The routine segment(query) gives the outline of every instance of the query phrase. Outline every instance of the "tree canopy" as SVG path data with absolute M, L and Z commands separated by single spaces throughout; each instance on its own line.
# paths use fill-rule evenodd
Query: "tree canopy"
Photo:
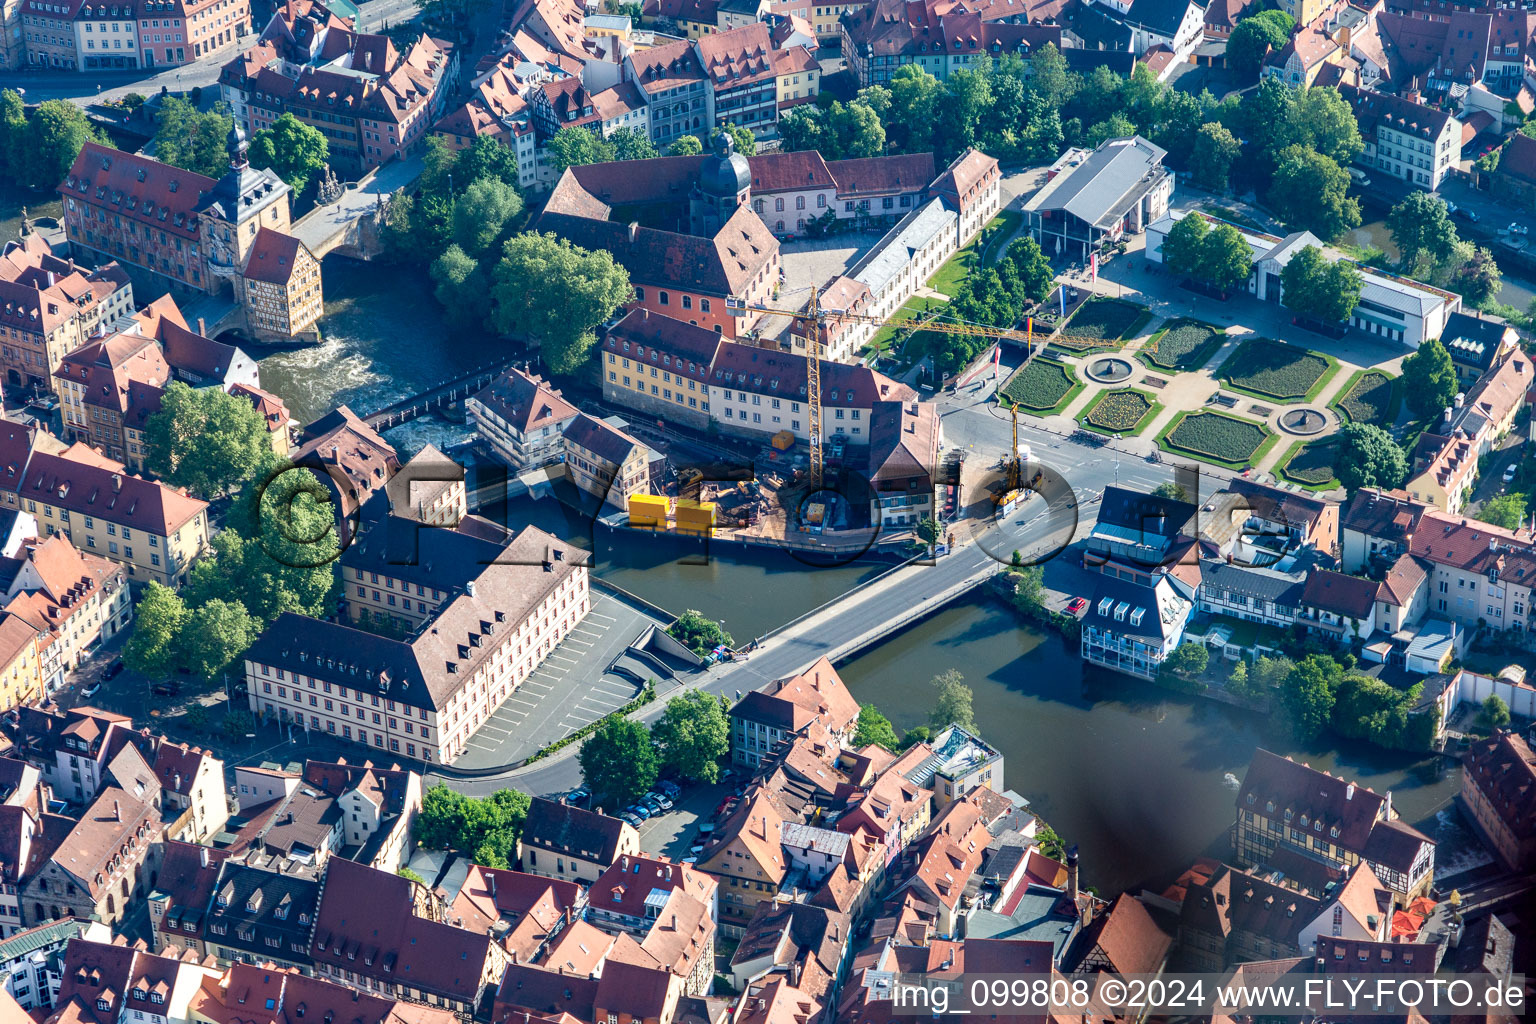
M 589 252 L 549 233 L 525 232 L 511 237 L 505 244 L 502 257 L 493 274 L 492 295 L 496 305 L 491 318 L 501 333 L 524 332 L 537 340 L 544 360 L 555 373 L 570 373 L 582 364 L 597 339 L 593 329 L 608 319 L 619 306 L 634 297 L 627 270 L 605 250 Z
M 1401 255 L 1398 265 L 1411 274 L 1425 263 L 1433 265 L 1448 259 L 1453 253 L 1459 238 L 1445 201 L 1433 192 L 1413 190 L 1390 210 L 1385 222 Z
M 1416 352 L 1402 361 L 1402 382 L 1405 397 L 1410 409 L 1420 417 L 1435 416 L 1450 405 L 1458 389 L 1458 382 L 1453 360 L 1440 338 L 1432 338 L 1420 344 Z
M 1403 482 L 1409 472 L 1406 455 L 1390 434 L 1378 426 L 1353 422 L 1344 424 L 1339 432 L 1338 452 L 1334 465 L 1335 476 L 1346 489 L 1353 492 L 1362 487 L 1395 488 Z
M 258 474 L 275 460 L 264 418 L 249 400 L 214 387 L 194 389 L 180 381 L 171 381 L 167 387 L 158 412 L 151 415 L 145 425 L 146 468 L 169 483 L 209 499 L 222 494 Z
M 871 744 L 882 746 L 892 751 L 900 750 L 900 743 L 890 721 L 873 704 L 867 703 L 861 706 L 854 738 L 854 746 L 860 749 Z
M 659 774 L 660 759 L 650 734 L 642 724 L 617 715 L 609 715 L 582 744 L 578 757 L 584 781 L 594 796 L 594 804 L 615 810 L 645 793 L 655 782 Z
M 931 715 L 931 723 L 935 732 L 949 725 L 956 725 L 970 732 L 977 732 L 973 703 L 974 696 L 971 688 L 964 683 L 964 677 L 958 670 L 950 669 L 931 680 L 937 692 L 937 699 Z
M 692 690 L 669 700 L 662 717 L 652 729 L 651 738 L 660 749 L 662 765 L 681 778 L 713 784 L 718 781 L 720 774 L 720 759 L 730 751 L 730 726 L 720 699 L 702 690 Z
M 229 170 L 227 139 L 234 123 L 227 109 L 221 103 L 208 111 L 202 111 L 188 101 L 172 95 L 162 97 L 157 119 L 157 128 L 152 144 L 155 158 L 163 163 L 217 179 Z
M 687 609 L 667 628 L 666 632 L 702 658 L 721 645 L 734 646 L 734 639 L 717 622 L 706 617 L 697 610 Z
M 531 802 L 527 794 L 515 790 L 502 788 L 485 798 L 468 797 L 438 782 L 422 794 L 422 805 L 413 826 L 414 836 L 418 844 L 429 849 L 461 851 L 475 864 L 498 869 L 513 868 L 517 862 L 517 848 Z
M 65 179 L 86 141 L 107 142 L 106 137 L 87 117 L 81 108 L 66 100 L 46 100 L 28 117 L 21 97 L 13 90 L 0 91 L 0 169 L 26 188 L 52 190 Z
M 284 113 L 268 128 L 257 131 L 250 140 L 249 159 L 252 167 L 272 169 L 298 196 L 324 169 L 329 157 L 328 140 L 319 130 L 298 120 L 290 113 Z
M 1510 530 L 1516 530 L 1526 523 L 1527 515 L 1527 503 L 1524 495 L 1511 493 L 1496 496 L 1488 500 L 1477 513 L 1476 519 Z
M 1358 303 L 1363 286 L 1363 279 L 1358 270 L 1343 260 L 1331 261 L 1315 246 L 1304 246 L 1294 254 L 1281 273 L 1282 292 L 1285 306 L 1300 315 L 1324 323 L 1338 323 L 1347 320 Z
M 1247 83 L 1256 80 L 1264 58 L 1271 49 L 1278 50 L 1285 46 L 1294 27 L 1294 19 L 1280 10 L 1264 10 L 1239 21 L 1228 38 L 1226 53 L 1227 64 L 1239 81 Z
M 1308 229 L 1325 240 L 1332 239 L 1361 224 L 1359 201 L 1347 195 L 1350 179 L 1346 170 L 1326 154 L 1299 144 L 1291 144 L 1278 153 L 1272 182 L 1268 194 L 1269 203 L 1287 224 Z

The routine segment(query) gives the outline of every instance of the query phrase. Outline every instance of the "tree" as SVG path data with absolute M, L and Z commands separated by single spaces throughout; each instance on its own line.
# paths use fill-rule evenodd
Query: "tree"
M 916 726 L 906 731 L 902 736 L 900 749 L 904 751 L 919 743 L 927 743 L 931 737 L 931 730 L 926 726 Z
M 944 93 L 944 86 L 937 78 L 917 64 L 907 64 L 897 68 L 892 74 L 889 86 L 890 108 L 886 121 L 892 148 L 905 152 L 923 152 L 931 149 L 936 110 Z
M 1151 494 L 1157 497 L 1183 502 L 1188 500 L 1186 489 L 1180 484 L 1173 482 L 1168 482 L 1158 486 Z
M 1413 190 L 1390 210 L 1385 222 L 1401 255 L 1399 266 L 1411 273 L 1419 269 L 1422 261 L 1437 265 L 1451 257 L 1459 238 L 1445 201 L 1435 193 Z
M 1296 90 L 1287 125 L 1288 141 L 1320 154 L 1342 167 L 1350 164 L 1365 149 L 1353 110 L 1336 87 L 1304 87 Z
M 551 166 L 557 175 L 569 167 L 612 161 L 615 157 L 614 147 L 601 134 L 583 127 L 566 126 L 560 129 L 547 143 Z
M 1282 656 L 1265 656 L 1257 658 L 1250 674 L 1253 686 L 1261 692 L 1268 693 L 1278 688 L 1289 675 L 1294 666 L 1290 660 Z
M 659 154 L 647 135 L 642 130 L 631 127 L 616 130 L 608 140 L 614 151 L 614 159 L 624 161 L 656 158 Z
M 1505 701 L 1496 694 L 1491 694 L 1483 701 L 1478 717 L 1479 723 L 1490 730 L 1505 727 L 1511 720 L 1511 714 L 1508 706 Z
M 491 136 L 478 136 L 470 147 L 455 154 L 443 148 L 452 161 L 455 190 L 462 192 L 476 182 L 489 179 L 494 179 L 515 187 L 520 182 L 520 172 L 516 154 L 510 147 Z
M 229 168 L 228 137 L 233 128 L 233 120 L 221 103 L 208 112 L 198 110 L 192 103 L 175 96 L 168 95 L 162 98 L 157 119 L 157 128 L 152 144 L 155 158 L 164 163 L 216 179 L 222 176 Z
M 718 646 L 734 647 L 734 639 L 719 623 L 706 617 L 696 610 L 690 609 L 684 611 L 672 625 L 667 628 L 667 633 L 701 657 L 706 656 Z
M 943 534 L 943 526 L 931 516 L 927 516 L 915 526 L 915 532 L 920 540 L 930 548 L 937 544 Z
M 1035 50 L 1030 63 L 1029 90 L 1048 107 L 1059 111 L 1071 99 L 1079 84 L 1076 76 L 1072 73 L 1059 49 L 1053 43 L 1047 43 Z
M 1519 494 L 1503 494 L 1495 497 L 1486 502 L 1478 513 L 1477 518 L 1481 521 L 1510 530 L 1518 529 L 1526 521 L 1527 509 L 1526 497 Z
M 1301 145 L 1289 145 L 1278 154 L 1274 175 L 1268 194 L 1269 203 L 1288 224 L 1308 229 L 1325 239 L 1331 239 L 1361 224 L 1359 202 L 1347 195 L 1350 179 L 1348 172 L 1330 157 Z
M 491 312 L 489 282 L 479 260 L 469 255 L 457 243 L 449 246 L 431 265 L 429 273 L 435 283 L 434 296 L 443 307 L 450 320 L 459 326 L 472 329 L 480 329 Z
M 1169 230 L 1162 243 L 1161 252 L 1164 264 L 1174 273 L 1191 277 L 1200 277 L 1205 238 L 1209 231 L 1209 224 L 1203 216 L 1190 212 L 1179 219 Z
M 1257 78 L 1263 59 L 1271 49 L 1277 50 L 1284 47 L 1294 26 L 1293 20 L 1282 11 L 1264 11 L 1239 21 L 1229 36 L 1226 49 L 1226 62 L 1238 80 L 1247 83 Z
M 208 498 L 220 496 L 243 481 L 253 478 L 274 459 L 264 419 L 251 402 L 215 387 L 193 389 L 181 381 L 171 381 L 161 400 L 160 410 L 149 417 L 145 425 L 146 467 L 169 483 Z
M 1084 138 L 1084 146 L 1095 148 L 1106 141 L 1131 136 L 1137 134 L 1137 126 L 1120 111 L 1115 111 L 1109 118 L 1095 124 L 1089 129 Z
M 1224 192 L 1229 186 L 1231 167 L 1241 152 L 1241 144 L 1228 128 L 1217 122 L 1208 122 L 1201 125 L 1195 138 L 1191 163 L 1194 182 L 1202 188 L 1215 192 Z
M 860 708 L 854 740 L 854 748 L 861 749 L 872 744 L 881 746 L 895 752 L 900 745 L 891 723 L 873 704 L 865 704 Z
M 609 715 L 582 744 L 578 757 L 585 783 L 593 794 L 596 805 L 616 808 L 629 803 L 649 789 L 658 776 L 659 758 L 648 732 L 642 724 L 616 715 Z
M 845 105 L 835 102 L 829 110 L 829 127 L 836 144 L 836 150 L 842 159 L 873 157 L 881 155 L 885 146 L 885 130 L 877 114 L 866 104 L 855 101 Z
M 1492 253 L 1486 248 L 1478 246 L 1470 260 L 1459 263 L 1453 279 L 1455 290 L 1461 293 L 1466 302 L 1475 306 L 1483 306 L 1498 295 L 1502 285 L 1502 274 Z
M 324 170 L 329 156 L 328 140 L 319 130 L 300 121 L 289 113 L 285 113 L 268 128 L 257 131 L 249 142 L 249 161 L 254 168 L 270 168 L 290 187 L 296 196 Z
M 140 597 L 135 612 L 133 630 L 123 648 L 123 661 L 125 666 L 135 672 L 152 678 L 167 675 L 180 661 L 180 638 L 191 614 L 180 596 L 175 591 L 151 580 Z
M 250 615 L 239 601 L 230 601 L 214 598 L 197 608 L 188 618 L 182 637 L 186 664 L 193 674 L 210 681 L 216 679 L 230 663 L 254 643 L 261 631 L 261 624 Z
M 755 136 L 750 129 L 728 121 L 723 130 L 731 136 L 735 151 L 748 158 L 756 154 L 757 145 Z
M 681 778 L 713 784 L 718 781 L 720 773 L 719 760 L 730 751 L 730 725 L 720 701 L 706 691 L 694 690 L 671 699 L 652 731 L 652 738 L 660 750 L 662 764 Z
M 1188 679 L 1198 676 L 1205 671 L 1209 663 L 1209 650 L 1205 645 L 1194 641 L 1184 641 L 1164 660 L 1164 667 L 1175 674 Z
M 21 170 L 21 182 L 29 187 L 52 189 L 64 180 L 86 142 L 104 138 L 90 122 L 82 109 L 65 100 L 49 100 L 43 102 L 27 121 L 19 149 L 11 154 L 11 164 Z
M 517 847 L 531 801 L 527 794 L 512 789 L 500 789 L 487 798 L 467 797 L 438 782 L 422 794 L 422 805 L 413 825 L 414 839 L 424 848 L 439 850 L 457 850 L 467 855 L 475 864 L 501 869 L 511 868 L 516 860 Z
M 1312 654 L 1296 664 L 1279 690 L 1280 705 L 1295 736 L 1303 741 L 1314 738 L 1329 724 L 1335 700 L 1335 692 L 1342 680 L 1343 668 L 1332 658 L 1326 655 Z
M 221 724 L 221 729 L 227 741 L 235 743 L 254 732 L 256 723 L 254 717 L 248 710 L 237 708 L 226 713 Z
M 594 329 L 634 295 L 627 271 L 606 251 L 589 252 L 549 233 L 527 232 L 509 238 L 494 272 L 492 292 L 496 307 L 492 320 L 501 333 L 522 332 L 538 340 L 542 357 L 554 373 L 571 373 L 583 363 L 596 340 Z
M 665 155 L 672 156 L 684 156 L 701 155 L 703 151 L 702 143 L 697 136 L 689 134 L 678 137 L 668 148 Z
M 1420 417 L 1435 416 L 1450 405 L 1459 386 L 1454 365 L 1448 350 L 1437 337 L 1420 344 L 1416 352 L 1402 361 L 1402 384 L 1407 403 L 1412 411 Z
M 932 685 L 938 690 L 938 697 L 931 716 L 931 724 L 936 732 L 951 724 L 973 733 L 977 731 L 973 705 L 973 692 L 964 682 L 964 677 L 958 670 L 950 669 L 932 679 Z
M 491 248 L 508 225 L 523 211 L 523 200 L 513 186 L 494 178 L 483 178 L 473 182 L 455 202 L 452 217 L 452 231 L 454 242 L 468 254 L 477 257 Z
M 1253 271 L 1253 253 L 1240 231 L 1230 224 L 1218 224 L 1207 233 L 1202 244 L 1200 276 L 1219 291 L 1225 293 L 1247 282 Z
M 0 90 L 0 174 L 20 180 L 25 174 L 25 164 L 23 147 L 27 123 L 24 102 L 20 94 L 11 89 Z
M 1016 608 L 1028 615 L 1038 615 L 1045 607 L 1045 590 L 1043 580 L 1043 567 L 1038 565 L 1022 566 L 1011 574 L 1014 584 L 1013 602 Z
M 1282 294 L 1285 306 L 1301 316 L 1325 323 L 1337 323 L 1347 320 L 1357 304 L 1363 287 L 1363 278 L 1354 267 L 1343 261 L 1331 262 L 1316 246 L 1303 246 L 1281 271 Z
M 1353 492 L 1363 487 L 1396 488 L 1406 478 L 1408 470 L 1407 459 L 1402 449 L 1386 430 L 1371 424 L 1345 423 L 1338 433 L 1339 440 L 1334 467 L 1335 476 L 1348 491 Z

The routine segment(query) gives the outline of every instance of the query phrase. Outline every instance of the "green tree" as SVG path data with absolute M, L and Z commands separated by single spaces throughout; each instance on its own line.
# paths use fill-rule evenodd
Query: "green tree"
M 892 74 L 889 86 L 890 110 L 886 122 L 892 148 L 904 152 L 923 152 L 932 149 L 936 110 L 944 94 L 944 84 L 918 64 L 907 64 L 897 68 Z
M 494 272 L 492 293 L 496 306 L 493 319 L 498 330 L 505 334 L 520 331 L 538 340 L 542 357 L 554 373 L 572 373 L 583 363 L 596 340 L 594 329 L 634 295 L 627 271 L 606 251 L 589 252 L 549 233 L 527 232 L 509 238 Z
M 237 743 L 254 732 L 256 724 L 254 716 L 247 710 L 238 708 L 226 713 L 221 724 L 221 729 L 227 741 Z
M 1131 136 L 1137 134 L 1137 127 L 1123 112 L 1115 111 L 1110 117 L 1093 125 L 1084 136 L 1084 145 L 1094 148 L 1109 140 Z
M 1502 273 L 1493 255 L 1487 248 L 1478 246 L 1470 260 L 1459 263 L 1453 277 L 1455 290 L 1462 294 L 1465 301 L 1474 306 L 1484 306 L 1498 295 L 1502 285 Z
M 496 178 L 483 178 L 473 182 L 455 202 L 452 218 L 452 233 L 454 241 L 467 254 L 476 257 L 486 253 L 523 210 L 523 200 L 514 187 Z
M 1284 47 L 1294 26 L 1293 19 L 1280 10 L 1261 11 L 1240 21 L 1233 29 L 1228 39 L 1226 50 L 1226 63 L 1240 82 L 1251 82 L 1257 78 L 1264 58 L 1271 49 L 1277 50 Z
M 512 789 L 501 789 L 486 798 L 472 798 L 456 792 L 440 782 L 423 792 L 422 805 L 413 826 L 414 836 L 418 844 L 429 849 L 457 850 L 469 856 L 474 864 L 506 870 L 515 864 L 517 847 L 531 801 L 527 794 Z
M 637 128 L 630 127 L 616 130 L 608 140 L 614 151 L 614 159 L 624 161 L 656 158 L 659 154 L 645 132 Z
M 1202 188 L 1215 192 L 1223 192 L 1229 187 L 1231 167 L 1241 153 L 1241 144 L 1228 128 L 1217 122 L 1208 122 L 1201 125 L 1195 137 L 1191 165 L 1194 182 Z
M 1483 701 L 1478 717 L 1479 723 L 1485 728 L 1491 730 L 1507 726 L 1511 720 L 1511 714 L 1508 706 L 1505 701 L 1496 694 L 1491 694 Z
M 1343 669 L 1334 659 L 1325 655 L 1312 654 L 1296 664 L 1279 690 L 1280 705 L 1294 735 L 1301 740 L 1312 740 L 1329 724 L 1335 700 L 1335 692 L 1342 681 Z
M 1200 265 L 1202 278 L 1223 293 L 1230 291 L 1247 282 L 1253 271 L 1253 253 L 1240 231 L 1230 224 L 1217 224 L 1209 231 L 1203 240 Z
M 1169 230 L 1162 243 L 1161 250 L 1162 260 L 1171 272 L 1190 277 L 1201 278 L 1205 238 L 1209 231 L 1209 224 L 1203 216 L 1191 212 L 1180 218 Z
M 1342 167 L 1346 166 L 1360 155 L 1364 147 L 1353 110 L 1337 89 L 1332 87 L 1304 87 L 1296 90 L 1287 127 L 1290 141 L 1325 157 Z
M 568 167 L 607 162 L 615 160 L 615 150 L 611 143 L 599 133 L 583 127 L 568 126 L 560 129 L 547 143 L 549 158 L 554 172 L 558 175 Z
M 221 103 L 205 113 L 191 103 L 176 96 L 166 95 L 162 100 L 157 118 L 157 128 L 152 144 L 155 158 L 164 163 L 213 178 L 220 178 L 229 168 L 227 138 L 233 127 L 233 119 Z
M 510 147 L 491 136 L 478 136 L 470 147 L 455 154 L 444 149 L 452 159 L 452 167 L 455 189 L 462 192 L 475 183 L 483 180 L 494 179 L 515 187 L 521 181 L 516 153 Z
M 735 151 L 746 157 L 756 155 L 757 145 L 755 136 L 749 128 L 728 122 L 723 129 L 731 136 Z
M 265 422 L 250 401 L 215 387 L 193 389 L 181 381 L 171 381 L 162 399 L 159 411 L 150 416 L 145 424 L 146 468 L 174 486 L 183 487 L 203 497 L 216 497 L 260 473 L 274 458 Z
M 268 128 L 257 131 L 250 140 L 249 159 L 252 166 L 259 169 L 270 168 L 291 188 L 295 196 L 303 192 L 307 185 L 321 174 L 329 158 L 328 140 L 319 130 L 298 120 L 290 113 L 284 113 Z
M 956 725 L 972 733 L 977 732 L 973 704 L 973 691 L 964 682 L 964 677 L 958 670 L 950 669 L 932 679 L 932 684 L 939 693 L 930 719 L 935 733 L 949 725 Z
M 667 633 L 703 658 L 721 644 L 734 648 L 734 639 L 719 623 L 705 616 L 697 610 L 687 609 L 667 629 Z
M 1334 467 L 1335 476 L 1348 491 L 1353 492 L 1362 487 L 1396 488 L 1407 476 L 1408 466 L 1406 457 L 1402 449 L 1386 430 L 1371 424 L 1345 423 L 1339 431 L 1339 441 Z
M 860 709 L 853 743 L 857 750 L 872 744 L 881 746 L 895 752 L 900 745 L 891 722 L 872 704 L 864 704 Z
M 1402 361 L 1402 384 L 1408 406 L 1418 417 L 1434 417 L 1450 405 L 1458 389 L 1455 367 L 1447 349 L 1437 337 L 1420 344 L 1416 352 Z
M 1306 228 L 1325 239 L 1332 239 L 1360 225 L 1361 219 L 1358 201 L 1347 195 L 1350 179 L 1346 170 L 1330 157 L 1301 145 L 1289 145 L 1278 154 L 1273 178 L 1268 194 L 1269 203 L 1287 224 Z
M 81 108 L 66 100 L 49 100 L 43 102 L 27 121 L 19 149 L 10 155 L 13 168 L 19 167 L 21 183 L 29 187 L 52 189 L 64 180 L 86 142 L 103 140 L 104 136 L 92 125 Z
M 1450 218 L 1448 207 L 1442 198 L 1431 192 L 1413 190 L 1390 210 L 1385 222 L 1401 255 L 1399 265 L 1410 274 L 1419 271 L 1424 263 L 1437 264 L 1450 258 L 1459 240 L 1456 228 Z
M 1316 246 L 1303 246 L 1282 269 L 1281 280 L 1284 305 L 1299 315 L 1325 323 L 1338 323 L 1348 319 L 1358 302 L 1363 286 L 1363 278 L 1353 266 L 1343 261 L 1330 261 Z
M 943 526 L 930 515 L 919 522 L 915 528 L 918 539 L 931 548 L 944 536 Z
M 1277 689 L 1289 675 L 1294 667 L 1290 660 L 1282 656 L 1265 656 L 1256 659 L 1250 676 L 1254 685 L 1260 692 L 1267 693 Z
M 1209 650 L 1205 645 L 1194 641 L 1184 641 L 1164 660 L 1164 668 L 1187 679 L 1197 677 L 1205 671 L 1209 663 Z
M 430 275 L 435 284 L 434 295 L 443 308 L 450 321 L 463 328 L 474 329 L 482 327 L 491 311 L 490 290 L 489 282 L 479 260 L 469 255 L 457 244 L 452 244 L 430 265 Z
M 1188 500 L 1186 489 L 1180 484 L 1173 482 L 1167 482 L 1160 485 L 1153 490 L 1152 494 L 1157 497 L 1183 502 Z
M 1014 606 L 1027 615 L 1037 615 L 1045 608 L 1045 590 L 1043 580 L 1043 567 L 1038 565 L 1017 568 L 1012 574 L 1014 586 L 1013 598 Z
M 251 616 L 240 602 L 215 598 L 208 601 L 191 613 L 184 628 L 182 638 L 186 664 L 193 674 L 212 682 L 257 639 L 262 625 Z
M 1072 97 L 1079 85 L 1079 79 L 1069 68 L 1064 57 L 1054 44 L 1046 43 L 1035 50 L 1030 62 L 1029 90 L 1048 107 L 1060 111 Z
M 650 788 L 657 779 L 659 768 L 659 757 L 650 735 L 642 724 L 616 715 L 609 715 L 582 744 L 578 757 L 585 783 L 593 794 L 596 805 L 615 809 L 631 802 Z
M 919 743 L 925 743 L 929 741 L 932 734 L 930 729 L 926 726 L 916 726 L 906 731 L 902 737 L 900 749 L 904 751 Z
M 684 156 L 701 155 L 703 151 L 702 143 L 696 135 L 688 134 L 677 138 L 668 148 L 665 155 L 672 156 Z
M 0 90 L 0 174 L 20 180 L 24 177 L 26 169 L 23 149 L 27 124 L 24 102 L 20 94 L 11 89 Z
M 1518 494 L 1503 494 L 1495 497 L 1486 502 L 1477 514 L 1477 518 L 1481 521 L 1510 530 L 1518 529 L 1524 524 L 1527 514 L 1527 504 L 1525 496 Z
M 662 765 L 682 778 L 713 784 L 718 781 L 720 773 L 719 760 L 729 752 L 730 738 L 729 722 L 720 701 L 702 690 L 693 690 L 671 699 L 652 731 L 652 738 L 660 749 Z
M 1054 286 L 1055 273 L 1048 258 L 1034 239 L 1027 236 L 1010 243 L 999 268 L 1000 274 L 1011 274 L 1018 280 L 1023 296 L 1028 302 L 1037 303 L 1043 301 L 1050 293 Z
M 180 640 L 191 614 L 178 593 L 157 582 L 150 581 L 137 602 L 132 632 L 123 648 L 123 664 L 134 672 L 153 678 L 167 675 L 181 662 Z
M 885 130 L 877 114 L 866 104 L 855 101 L 845 105 L 834 102 L 829 112 L 829 129 L 836 142 L 836 150 L 843 159 L 871 157 L 881 155 L 885 145 Z

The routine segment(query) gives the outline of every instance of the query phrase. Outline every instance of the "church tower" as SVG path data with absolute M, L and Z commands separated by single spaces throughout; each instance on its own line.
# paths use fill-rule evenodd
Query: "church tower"
M 702 161 L 697 182 L 690 197 L 690 234 L 711 238 L 737 210 L 750 202 L 751 171 L 747 159 L 735 151 L 734 143 L 730 134 L 722 130 L 713 139 L 714 153 Z
M 230 168 L 202 198 L 197 210 L 202 224 L 201 235 L 209 273 L 208 289 L 215 292 L 223 280 L 238 280 L 260 227 L 287 232 L 290 226 L 290 188 L 271 169 L 255 170 L 249 164 L 247 137 L 237 122 L 226 137 Z

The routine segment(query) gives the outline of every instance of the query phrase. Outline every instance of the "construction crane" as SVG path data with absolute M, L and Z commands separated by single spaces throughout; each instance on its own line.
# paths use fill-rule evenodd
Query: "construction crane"
M 925 321 L 901 317 L 879 317 L 823 307 L 819 300 L 819 289 L 812 288 L 809 302 L 804 310 L 787 310 L 727 298 L 727 313 L 734 316 L 749 312 L 781 316 L 807 326 L 807 401 L 809 412 L 810 480 L 813 491 L 822 488 L 824 462 L 822 450 L 820 365 L 821 357 L 821 329 L 831 322 L 858 323 L 884 327 L 917 329 L 958 336 L 987 338 L 995 341 L 1005 339 L 1021 341 L 1026 344 L 1026 365 L 1037 353 L 1033 331 L 991 327 L 961 322 L 930 320 Z M 1017 434 L 1017 410 L 1014 414 L 1014 448 L 1010 458 L 1010 481 L 1016 481 L 1020 473 Z

